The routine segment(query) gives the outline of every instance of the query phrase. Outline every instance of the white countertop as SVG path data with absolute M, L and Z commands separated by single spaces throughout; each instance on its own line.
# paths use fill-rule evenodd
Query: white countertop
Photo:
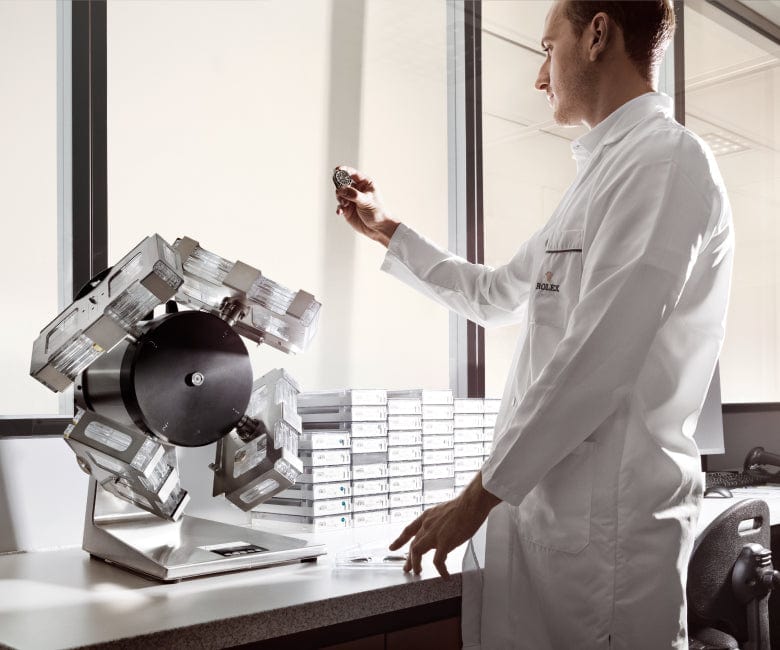
M 314 563 L 300 563 L 238 572 L 165 584 L 154 582 L 90 557 L 79 548 L 0 556 L 0 647 L 47 650 L 116 642 L 123 647 L 222 647 L 273 638 L 461 596 L 461 564 L 465 545 L 455 550 L 446 561 L 452 577 L 441 579 L 432 564 L 432 553 L 425 554 L 421 576 L 406 575 L 398 568 L 342 568 L 334 565 L 335 554 L 358 543 L 386 544 L 396 537 L 401 528 L 385 526 L 313 535 L 294 535 L 326 544 L 329 553 Z
M 400 526 L 384 526 L 313 535 L 291 534 L 325 544 L 329 552 L 315 563 L 300 563 L 186 580 L 176 583 L 160 584 L 94 559 L 79 548 L 5 555 L 0 556 L 0 647 L 30 650 L 51 650 L 103 644 L 118 647 L 214 648 L 266 640 L 461 596 L 461 565 L 465 544 L 448 556 L 449 579 L 441 579 L 432 564 L 432 553 L 425 554 L 421 576 L 405 575 L 400 569 L 342 568 L 335 565 L 335 555 L 360 543 L 371 546 L 386 545 L 400 532 Z M 699 533 L 721 512 L 743 498 L 761 498 L 769 504 L 772 523 L 780 523 L 780 486 L 733 489 L 733 498 L 704 498 L 698 528 Z

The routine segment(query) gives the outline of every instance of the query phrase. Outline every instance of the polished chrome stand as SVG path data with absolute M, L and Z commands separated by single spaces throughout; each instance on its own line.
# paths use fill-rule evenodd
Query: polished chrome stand
M 163 520 L 116 497 L 99 487 L 95 479 L 91 477 L 88 494 L 83 543 L 83 548 L 94 557 L 161 581 L 176 581 L 180 579 L 292 562 L 312 560 L 326 552 L 324 545 L 310 545 L 303 540 L 185 515 L 177 522 Z

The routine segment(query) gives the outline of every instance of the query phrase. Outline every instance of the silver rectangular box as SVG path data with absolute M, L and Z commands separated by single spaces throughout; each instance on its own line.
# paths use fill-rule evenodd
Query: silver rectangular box
M 383 405 L 387 405 L 387 391 L 383 389 L 343 389 L 339 390 L 313 391 L 302 392 L 298 397 L 299 408 L 303 408 L 312 410 L 317 407 Z
M 298 477 L 296 483 L 310 484 L 351 481 L 352 477 L 351 465 L 336 466 L 316 467 L 307 468 L 305 472 Z
M 421 399 L 415 398 L 388 398 L 387 403 L 388 411 L 388 415 L 422 415 L 422 403 Z
M 476 442 L 472 443 L 456 443 L 454 446 L 454 454 L 455 458 L 463 457 L 482 456 L 484 453 L 484 443 L 480 442 Z
M 312 517 L 342 514 L 352 512 L 352 497 L 348 497 L 340 499 L 320 500 L 286 500 L 273 498 L 255 507 L 252 512 L 262 512 L 270 514 L 276 514 L 302 516 Z
M 304 473 L 308 472 L 308 468 L 317 467 L 343 465 L 350 465 L 352 455 L 350 450 L 336 449 L 328 450 L 299 450 L 299 456 L 304 468 Z
M 388 415 L 387 422 L 389 430 L 422 430 L 422 418 L 418 415 Z
M 421 475 L 423 470 L 421 461 L 402 461 L 398 462 L 392 462 L 388 463 L 389 474 L 390 478 Z
M 424 465 L 422 468 L 422 475 L 424 480 L 428 480 L 446 478 L 454 478 L 455 466 L 452 464 L 442 464 L 440 465 Z
M 464 487 L 469 484 L 478 473 L 478 470 L 473 470 L 471 471 L 461 471 L 455 472 L 455 488 L 461 487 L 460 488 Z
M 439 504 L 450 500 L 455 497 L 455 488 L 447 488 L 449 489 L 435 490 L 423 493 L 423 501 L 426 506 Z
M 437 479 L 428 479 L 423 481 L 423 492 L 426 492 L 434 490 L 451 489 L 455 487 L 455 482 L 454 477 L 450 477 Z
M 421 490 L 416 491 L 390 493 L 389 498 L 389 508 L 400 508 L 418 506 L 423 503 L 423 494 Z
M 263 529 L 271 525 L 275 527 L 278 524 L 289 524 L 289 527 L 279 526 L 284 530 L 294 530 L 315 532 L 320 531 L 338 530 L 352 527 L 352 514 L 345 514 L 317 517 L 294 515 L 286 515 L 275 513 L 269 513 L 252 511 L 252 526 Z
M 453 404 L 423 404 L 422 411 L 422 420 L 449 420 L 453 418 L 454 412 Z
M 341 449 L 347 450 L 351 449 L 351 438 L 348 432 L 340 431 L 305 431 L 299 437 L 299 450 L 318 450 Z
M 388 442 L 386 437 L 368 437 L 366 438 L 356 438 L 351 441 L 351 450 L 353 455 L 357 454 L 376 453 L 386 453 L 388 450 Z
M 307 484 L 305 483 L 297 483 L 289 489 L 279 492 L 276 496 L 283 499 L 302 500 L 314 501 L 328 499 L 339 499 L 352 496 L 352 484 L 348 481 L 340 482 Z
M 454 423 L 452 419 L 447 420 L 423 420 L 422 429 L 423 435 L 429 435 L 452 434 L 454 430 Z
M 452 449 L 454 444 L 454 435 L 423 435 L 422 440 L 422 449 L 425 451 L 429 450 Z
M 381 462 L 383 463 L 378 463 L 358 465 L 352 467 L 352 471 L 353 481 L 382 479 L 388 477 L 388 462 Z
M 353 512 L 360 512 L 380 510 L 387 510 L 389 506 L 389 497 L 387 493 L 383 494 L 367 495 L 353 498 Z
M 362 496 L 386 493 L 389 491 L 389 483 L 387 478 L 380 478 L 382 479 L 363 480 L 353 481 L 352 486 L 352 492 L 353 496 Z
M 416 506 L 417 507 L 396 508 L 398 509 L 391 508 L 389 511 L 390 523 L 396 525 L 403 525 L 413 521 L 417 518 L 422 515 L 422 507 Z
M 382 508 L 382 510 L 359 512 L 353 514 L 353 527 L 356 528 L 379 525 L 384 525 L 390 523 L 390 515 L 388 510 Z
M 422 475 L 417 475 L 397 476 L 389 478 L 389 492 L 422 491 L 423 483 Z
M 400 447 L 392 447 L 388 448 L 388 462 L 422 461 L 422 448 L 419 446 L 408 446 Z
M 459 457 L 454 459 L 454 467 L 455 471 L 471 471 L 480 470 L 484 461 L 482 457 Z
M 352 454 L 352 465 L 353 467 L 361 465 L 384 463 L 388 463 L 388 456 L 387 452 L 376 452 L 372 453 L 368 453 Z
M 453 418 L 454 428 L 472 428 L 483 427 L 484 419 L 484 414 L 480 413 L 464 413 L 458 414 L 456 413 Z
M 451 389 L 408 389 L 406 390 L 394 390 L 388 391 L 388 397 L 397 398 L 420 398 L 423 404 L 453 404 L 453 395 Z
M 367 437 L 386 437 L 388 432 L 386 419 L 382 421 L 350 422 L 342 422 L 338 421 L 323 423 L 303 423 L 303 432 L 331 433 L 342 433 L 350 436 L 350 438 Z
M 454 430 L 453 441 L 455 444 L 460 443 L 465 443 L 482 442 L 484 439 L 484 428 L 460 428 Z
M 484 413 L 484 400 L 480 398 L 458 398 L 454 400 L 454 411 L 456 414 L 461 413 Z
M 422 460 L 423 466 L 427 465 L 446 464 L 452 464 L 454 460 L 454 454 L 452 449 L 438 449 L 436 450 L 423 450 L 423 455 Z
M 421 446 L 422 442 L 422 430 L 391 430 L 387 435 L 388 447 L 397 446 Z
M 387 409 L 385 405 L 379 406 L 362 405 L 360 406 L 352 406 L 314 407 L 310 409 L 298 406 L 298 412 L 304 425 L 335 423 L 360 422 L 387 422 Z M 311 426 L 304 426 L 304 429 L 311 429 Z
M 498 413 L 500 408 L 501 400 L 500 398 L 484 398 L 484 413 Z

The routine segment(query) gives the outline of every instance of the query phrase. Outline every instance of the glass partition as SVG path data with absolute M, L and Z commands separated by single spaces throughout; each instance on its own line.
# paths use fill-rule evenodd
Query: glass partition
M 553 2 L 549 0 L 530 0 L 522 2 L 505 2 L 501 0 L 482 0 L 482 76 L 483 174 L 485 263 L 493 267 L 506 263 L 529 236 L 545 223 L 575 175 L 576 169 L 571 156 L 570 142 L 585 133 L 584 127 L 566 128 L 555 125 L 545 96 L 533 87 L 544 56 L 539 46 L 546 15 Z M 486 396 L 501 396 L 519 334 L 519 325 L 488 329 L 485 334 Z
M 695 2 L 685 6 L 685 104 L 686 126 L 703 138 L 712 148 L 727 187 L 733 211 L 736 237 L 735 263 L 726 336 L 720 362 L 723 403 L 780 402 L 780 264 L 777 251 L 780 243 L 780 135 L 780 45 L 769 40 L 707 3 Z

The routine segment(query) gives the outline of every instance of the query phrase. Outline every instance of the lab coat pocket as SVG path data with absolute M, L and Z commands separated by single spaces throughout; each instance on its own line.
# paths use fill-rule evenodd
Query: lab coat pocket
M 547 473 L 544 477 L 522 502 L 518 509 L 519 535 L 525 539 L 545 548 L 568 553 L 578 553 L 588 545 L 590 537 L 590 525 L 593 484 L 595 442 L 585 441 Z
M 582 230 L 558 230 L 548 234 L 545 244 L 545 251 L 540 265 L 537 271 L 537 279 L 531 303 L 532 312 L 531 320 L 536 323 L 552 325 L 564 328 L 571 310 L 578 303 L 582 273 L 582 252 L 584 235 Z

